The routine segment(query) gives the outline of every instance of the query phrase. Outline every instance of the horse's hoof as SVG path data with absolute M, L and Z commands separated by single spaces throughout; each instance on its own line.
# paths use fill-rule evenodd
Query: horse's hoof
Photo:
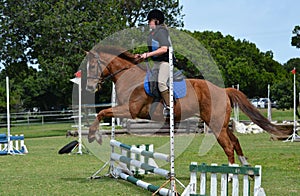
M 98 144 L 102 145 L 102 134 L 99 132 L 98 131 L 95 135 L 95 138 Z
M 88 142 L 91 143 L 95 140 L 95 136 L 88 136 Z
M 98 131 L 98 127 L 95 128 L 94 126 L 91 126 L 88 133 L 88 141 L 89 143 L 93 142 L 96 138 L 96 134 L 95 136 L 97 129 Z
M 97 143 L 101 145 L 102 145 L 102 138 L 96 138 Z

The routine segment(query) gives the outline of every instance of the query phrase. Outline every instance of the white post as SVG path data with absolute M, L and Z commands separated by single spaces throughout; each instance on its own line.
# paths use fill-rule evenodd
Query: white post
M 238 174 L 233 174 L 232 181 L 232 196 L 238 196 L 239 194 L 239 183 Z M 237 164 L 233 164 L 232 166 L 237 167 L 239 166 Z
M 238 123 L 239 121 L 239 107 L 237 103 L 236 108 L 236 116 Z M 237 89 L 239 92 L 239 84 L 237 84 Z
M 254 193 L 256 196 L 256 194 L 259 190 L 260 188 L 261 190 L 261 181 L 262 171 L 262 167 L 259 165 L 255 165 L 256 168 L 259 168 L 259 175 L 254 177 L 255 178 L 254 181 Z
M 173 48 L 171 47 L 169 47 L 169 63 L 170 69 L 169 76 L 169 90 L 170 98 L 169 96 L 170 102 L 170 172 L 171 192 L 172 196 L 175 196 L 176 192 L 175 185 L 175 160 L 174 137 L 174 104 L 173 85 Z
M 243 178 L 243 196 L 248 196 L 250 191 L 249 188 L 250 188 L 249 185 L 249 176 L 248 175 L 244 175 Z
M 206 195 L 206 173 L 204 172 L 200 174 L 200 195 Z
M 82 154 L 82 124 L 81 120 L 82 116 L 81 111 L 81 89 L 82 91 L 81 86 L 81 76 L 79 80 L 78 88 L 79 94 L 78 92 L 79 98 L 79 104 L 78 102 L 79 108 L 79 112 L 78 127 L 79 125 L 78 132 L 78 145 L 79 143 L 78 149 L 78 153 L 81 154 Z
M 227 196 L 228 192 L 227 194 L 228 188 L 227 190 L 228 184 L 228 176 L 225 172 L 225 174 L 221 174 L 221 191 L 220 195 L 223 196 Z
M 217 196 L 218 191 L 217 190 L 217 183 L 218 185 L 217 180 L 217 173 L 211 173 L 211 181 L 210 192 L 210 196 Z M 217 166 L 217 164 L 213 164 L 215 163 L 211 164 L 211 166 Z
M 293 114 L 294 116 L 293 131 L 292 135 L 285 141 L 291 141 L 291 142 L 295 141 L 295 140 L 300 138 L 296 133 L 297 129 L 296 131 L 297 127 L 296 112 L 296 69 L 294 66 L 294 68 L 291 72 L 293 73 L 294 77 L 294 85 L 293 83 L 294 89 L 294 114 Z
M 112 96 L 111 100 L 112 104 L 112 107 L 115 107 L 116 105 L 116 98 L 115 85 L 116 84 L 112 83 Z M 115 117 L 112 117 L 112 126 L 111 139 L 113 139 L 114 141 L 115 137 Z
M 115 85 L 116 84 L 112 83 L 112 95 L 111 97 L 112 107 L 115 107 L 116 105 L 116 94 Z M 111 140 L 115 140 L 115 117 L 112 117 L 112 121 L 111 136 Z M 112 159 L 110 159 L 110 172 L 114 172 L 112 171 L 114 168 L 114 160 Z M 115 151 L 115 150 L 114 146 L 111 146 L 111 153 L 112 155 Z M 126 164 L 123 165 L 126 166 Z
M 190 187 L 191 185 L 190 190 L 190 194 L 196 194 L 197 192 L 197 171 L 193 172 L 191 172 L 190 181 Z M 192 162 L 191 165 L 196 165 L 197 167 L 197 162 Z
M 297 126 L 296 115 L 296 72 L 292 75 L 294 75 L 294 125 L 292 140 L 291 139 L 292 143 L 296 138 L 296 130 Z M 296 70 L 295 66 L 294 69 L 295 70 Z
M 81 86 L 81 70 L 79 70 L 79 71 L 75 73 L 76 78 L 71 79 L 70 81 L 72 81 L 74 83 L 78 84 L 78 111 L 79 109 L 78 114 L 78 154 L 82 154 L 82 125 L 81 120 L 82 116 L 81 111 L 81 89 L 82 91 Z
M 9 79 L 10 78 L 6 77 L 6 87 L 7 103 L 7 138 L 8 142 L 7 145 L 8 143 L 7 150 L 8 154 L 13 153 L 11 152 L 10 152 L 12 148 L 10 140 L 11 133 L 10 132 L 10 106 L 9 108 L 10 101 L 9 86 Z
M 268 84 L 268 120 L 271 121 L 272 121 L 272 115 L 271 106 L 270 91 L 270 84 Z
M 20 150 L 19 145 L 19 140 L 15 140 L 14 144 L 15 143 L 14 147 L 18 152 Z M 19 135 L 14 135 L 17 136 Z

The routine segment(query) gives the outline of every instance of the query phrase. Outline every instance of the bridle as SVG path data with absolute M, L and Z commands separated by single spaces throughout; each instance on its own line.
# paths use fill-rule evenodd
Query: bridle
M 94 76 L 90 76 L 86 78 L 89 79 L 98 79 L 97 86 L 98 91 L 106 80 L 109 80 L 118 74 L 125 70 L 130 69 L 127 67 L 125 67 L 113 73 L 111 69 L 108 65 L 108 64 L 102 69 L 101 65 L 101 61 L 100 57 L 98 53 L 94 53 L 90 51 L 93 54 L 97 61 L 96 73 L 98 73 Z M 103 74 L 106 68 L 107 69 L 109 74 L 106 76 L 103 75 Z M 101 74 L 99 78 L 98 76 L 99 70 Z

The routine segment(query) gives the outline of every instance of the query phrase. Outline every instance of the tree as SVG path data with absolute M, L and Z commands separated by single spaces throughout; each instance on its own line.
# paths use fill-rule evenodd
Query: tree
M 10 111 L 13 112 L 19 111 L 22 105 L 22 101 L 20 96 L 22 93 L 22 89 L 17 83 L 15 79 L 11 78 L 9 78 L 9 84 L 10 104 Z M 6 77 L 4 74 L 0 73 L 0 113 L 6 113 L 7 99 L 6 79 Z
M 0 0 L 0 12 L 2 16 L 0 19 L 0 58 L 5 68 L 3 72 L 11 78 L 15 79 L 16 86 L 20 87 L 20 97 L 24 102 L 24 106 L 28 107 L 38 106 L 45 110 L 52 106 L 67 105 L 71 104 L 72 85 L 69 80 L 77 70 L 84 57 L 84 50 L 89 50 L 102 39 L 114 33 L 130 26 L 134 26 L 142 22 L 146 12 L 155 7 L 162 8 L 166 14 L 166 19 L 171 25 L 178 26 L 182 25 L 181 7 L 179 7 L 178 1 L 156 1 L 152 0 L 144 1 L 125 1 L 81 0 L 83 1 L 73 0 L 68 1 L 62 0 L 56 0 L 42 1 L 38 0 L 20 1 L 13 0 L 9 1 L 5 0 Z M 38 65 L 39 70 L 35 71 L 28 67 L 28 63 Z M 110 100 L 110 91 L 107 94 L 107 100 Z
M 278 108 L 281 109 L 288 109 L 293 107 L 294 97 L 293 87 L 294 83 L 293 79 L 293 75 L 290 71 L 296 68 L 296 92 L 300 92 L 300 85 L 299 87 L 300 81 L 299 75 L 300 67 L 300 58 L 293 58 L 283 65 L 283 67 L 286 71 L 286 73 L 288 73 L 287 77 L 283 77 L 279 80 L 271 87 L 272 95 L 277 102 Z M 295 95 L 297 96 L 296 100 L 299 100 L 298 95 L 298 93 Z
M 273 99 L 277 101 L 277 105 L 278 109 L 289 109 L 293 107 L 294 94 L 293 91 L 293 80 L 292 76 L 291 76 L 286 79 L 281 79 L 283 80 L 276 83 L 271 87 L 272 97 Z M 299 88 L 297 88 L 297 92 L 299 92 Z M 298 86 L 300 85 L 295 85 Z M 290 75 L 292 75 L 291 73 Z
M 145 24 L 145 20 L 149 11 L 155 8 L 160 10 L 165 13 L 164 14 L 166 19 L 165 21 L 168 26 L 175 27 L 182 27 L 184 26 L 183 21 L 183 16 L 185 16 L 181 14 L 183 6 L 179 6 L 179 0 L 155 0 L 157 1 L 149 0 L 145 1 L 127 0 L 122 0 L 120 5 L 124 8 L 122 10 L 123 14 L 127 20 L 127 24 L 131 27 L 142 24 Z
M 239 84 L 241 89 L 249 98 L 256 97 L 267 97 L 267 84 L 271 85 L 287 77 L 287 73 L 279 63 L 273 60 L 273 56 L 271 51 L 263 52 L 259 51 L 255 44 L 245 40 L 235 40 L 231 35 L 224 36 L 219 32 L 213 32 L 209 31 L 199 32 L 196 31 L 190 34 L 200 41 L 211 54 L 223 76 L 225 87 L 230 87 L 233 85 Z
M 293 58 L 289 60 L 284 64 L 283 65 L 284 69 L 288 72 L 291 72 L 289 71 L 293 70 L 293 68 L 296 68 L 298 73 L 299 73 L 300 69 L 300 58 Z
M 83 49 L 90 49 L 97 41 L 105 36 L 105 34 L 119 29 L 124 26 L 124 22 L 120 23 L 117 16 L 118 10 L 113 11 L 116 17 L 109 17 L 106 11 L 112 6 L 112 2 L 99 4 L 99 3 L 87 1 L 48 1 L 44 2 L 35 0 L 29 1 L 1 1 L 1 11 L 4 15 L 1 19 L 1 47 L 1 58 L 5 67 L 6 74 L 11 78 L 17 78 L 20 74 L 23 80 L 19 81 L 20 85 L 26 77 L 26 81 L 39 78 L 39 80 L 24 83 L 27 84 L 37 84 L 33 87 L 40 90 L 36 93 L 31 94 L 27 94 L 33 86 L 31 85 L 24 87 L 24 93 L 21 97 L 25 100 L 25 105 L 33 104 L 41 96 L 40 104 L 44 109 L 48 109 L 47 105 L 51 105 L 70 104 L 71 96 L 65 96 L 71 93 L 72 87 L 68 80 L 77 69 L 84 56 Z M 28 73 L 28 63 L 38 64 L 40 71 L 35 73 Z M 107 21 L 115 23 L 114 27 L 108 25 Z M 46 101 L 50 104 L 42 103 Z
M 296 35 L 292 37 L 291 41 L 291 45 L 297 47 L 295 48 L 300 48 L 300 26 L 295 26 L 293 31 L 291 32 Z

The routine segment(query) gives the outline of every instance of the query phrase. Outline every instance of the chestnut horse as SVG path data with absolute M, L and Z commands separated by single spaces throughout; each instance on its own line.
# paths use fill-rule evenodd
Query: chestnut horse
M 87 52 L 86 60 L 87 66 L 87 80 L 86 89 L 89 91 L 95 91 L 101 88 L 101 84 L 107 80 L 111 80 L 115 83 L 118 106 L 102 110 L 98 114 L 94 122 L 89 129 L 88 139 L 90 143 L 96 139 L 96 132 L 99 126 L 99 123 L 103 117 L 108 117 L 135 118 L 150 119 L 158 121 L 164 121 L 162 104 L 158 104 L 154 112 L 150 115 L 149 111 L 154 98 L 150 96 L 145 92 L 143 84 L 146 72 L 139 64 L 140 62 L 135 58 L 133 54 L 110 47 L 101 47 Z M 236 152 L 242 165 L 249 165 L 243 153 L 238 139 L 228 127 L 233 104 L 238 104 L 239 108 L 255 123 L 268 132 L 277 135 L 288 135 L 289 131 L 271 123 L 251 104 L 243 93 L 233 88 L 221 88 L 208 81 L 200 79 L 186 79 L 187 93 L 185 97 L 176 100 L 174 104 L 174 114 L 176 122 L 197 115 L 208 125 L 213 132 L 218 142 L 225 152 L 228 158 L 229 164 L 234 164 L 234 151 Z

